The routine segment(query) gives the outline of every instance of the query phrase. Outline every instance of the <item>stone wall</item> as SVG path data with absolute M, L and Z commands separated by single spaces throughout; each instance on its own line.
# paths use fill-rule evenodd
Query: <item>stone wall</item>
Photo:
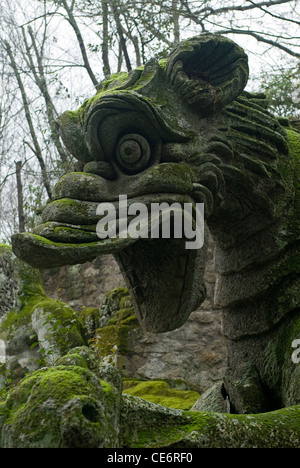
M 111 255 L 103 255 L 92 262 L 52 269 L 41 270 L 41 274 L 46 292 L 49 296 L 55 299 L 60 299 L 64 302 L 68 303 L 73 309 L 78 310 L 83 306 L 100 308 L 101 304 L 106 293 L 115 288 L 124 286 L 124 280 L 117 264 Z
M 214 303 L 213 297 L 214 293 L 215 275 L 212 257 L 213 253 L 213 247 L 211 243 L 209 251 L 209 261 L 207 262 L 205 278 L 207 289 L 207 298 L 198 310 L 193 312 L 185 324 L 178 329 L 170 332 L 157 334 L 146 332 L 139 327 L 132 329 L 130 337 L 130 352 L 125 356 L 116 355 L 119 368 L 124 376 L 133 378 L 152 379 L 162 379 L 174 382 L 177 386 L 184 381 L 189 388 L 194 388 L 201 392 L 205 390 L 222 379 L 225 370 L 226 354 L 224 339 L 221 333 L 221 312 Z M 115 288 L 124 286 L 123 278 L 117 264 L 112 256 L 108 255 L 98 258 L 93 262 L 75 266 L 41 271 L 47 295 L 54 298 L 60 298 L 75 309 L 80 310 L 81 306 L 101 308 L 106 293 Z

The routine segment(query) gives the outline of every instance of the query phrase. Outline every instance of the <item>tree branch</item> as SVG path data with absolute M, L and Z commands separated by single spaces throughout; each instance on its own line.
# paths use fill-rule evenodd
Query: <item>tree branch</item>
M 93 84 L 96 88 L 99 83 L 94 74 L 89 62 L 85 46 L 84 41 L 77 23 L 73 14 L 74 2 L 73 2 L 71 7 L 69 7 L 67 1 L 65 0 L 61 0 L 61 3 L 64 7 L 67 13 L 68 17 L 69 24 L 70 24 L 74 31 L 79 45 L 84 65 Z
M 34 146 L 33 150 L 38 160 L 41 170 L 43 182 L 50 200 L 52 195 L 45 164 L 35 131 L 33 123 L 25 90 L 21 77 L 10 46 L 8 42 L 4 40 L 4 46 L 7 53 L 9 57 L 11 65 L 18 83 L 22 98 L 26 119 L 28 124 L 31 136 Z
M 44 71 L 42 55 L 39 52 L 33 32 L 32 28 L 29 25 L 28 30 L 30 36 L 37 61 L 38 65 L 39 77 L 35 69 L 35 68 L 24 30 L 22 30 L 27 54 L 32 65 L 32 69 L 35 81 L 40 90 L 45 101 L 46 107 L 46 111 L 51 134 L 51 138 L 56 147 L 62 162 L 65 163 L 68 161 L 68 157 L 61 143 L 60 138 L 58 127 L 55 116 L 56 111 L 49 92 L 45 75 Z
M 247 30 L 231 29 L 227 29 L 229 30 L 222 30 L 217 32 L 220 34 L 237 34 L 248 35 L 254 37 L 257 41 L 265 43 L 278 48 L 278 49 L 282 50 L 293 57 L 300 58 L 300 53 L 295 52 L 289 48 L 285 46 L 280 43 L 267 38 L 260 35 L 255 32 Z
M 251 0 L 247 0 L 251 5 L 238 5 L 230 7 L 224 7 L 216 9 L 208 7 L 202 9 L 196 12 L 192 12 L 190 8 L 187 0 L 181 0 L 182 5 L 186 11 L 182 11 L 182 15 L 203 27 L 203 22 L 205 21 L 215 26 L 220 27 L 220 25 L 207 19 L 211 16 L 217 16 L 224 13 L 236 11 L 246 11 L 258 8 L 275 6 L 291 2 L 291 0 L 277 0 L 255 3 Z M 218 34 L 240 34 L 252 36 L 259 42 L 265 43 L 275 47 L 294 57 L 300 58 L 299 53 L 284 45 L 279 42 L 274 41 L 266 37 L 268 34 L 259 34 L 253 31 L 234 28 L 228 28 L 217 30 Z M 273 37 L 279 38 L 279 36 L 275 36 Z M 286 38 L 287 40 L 293 38 Z M 200 14 L 202 18 L 199 18 Z
M 120 19 L 120 15 L 118 10 L 118 6 L 115 0 L 114 0 L 111 6 L 117 29 L 123 54 L 125 59 L 127 69 L 128 73 L 132 68 L 126 44 L 126 41 L 123 34 L 122 27 Z
M 290 1 L 292 0 L 270 0 L 268 1 L 260 2 L 256 4 L 253 2 L 249 5 L 244 6 L 240 5 L 233 6 L 229 7 L 225 7 L 214 9 L 210 7 L 207 7 L 193 13 L 195 15 L 202 15 L 207 12 L 209 16 L 213 15 L 217 15 L 228 12 L 233 11 L 248 11 L 257 8 L 265 6 L 266 7 L 270 7 L 292 2 Z M 182 2 L 186 8 L 188 1 L 186 0 L 185 0 Z M 248 1 L 250 0 L 245 0 Z
M 256 5 L 252 0 L 246 0 L 248 1 L 254 5 L 258 6 L 259 9 L 273 18 L 278 19 L 282 21 L 290 22 L 292 23 L 300 26 L 300 22 L 295 20 L 293 20 L 290 18 L 286 18 L 283 16 L 279 16 L 275 14 L 270 11 L 267 10 L 260 5 L 261 6 Z

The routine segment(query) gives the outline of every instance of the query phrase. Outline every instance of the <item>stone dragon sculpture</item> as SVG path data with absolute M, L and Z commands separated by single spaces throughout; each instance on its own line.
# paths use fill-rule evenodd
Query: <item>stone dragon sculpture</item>
M 133 239 L 129 238 L 99 239 L 96 232 L 97 206 L 105 202 L 117 203 L 120 194 L 126 194 L 130 203 L 136 201 L 146 204 L 159 201 L 202 202 L 205 208 L 205 225 L 215 241 L 215 264 L 217 273 L 216 300 L 224 309 L 223 332 L 227 342 L 228 365 L 223 384 L 234 413 L 260 413 L 300 403 L 300 366 L 291 361 L 293 341 L 300 338 L 300 283 L 299 224 L 300 202 L 299 179 L 300 134 L 283 125 L 268 112 L 264 95 L 244 92 L 248 77 L 248 58 L 241 48 L 229 39 L 216 35 L 205 34 L 180 43 L 165 60 L 154 60 L 128 74 L 123 73 L 103 82 L 95 96 L 87 101 L 75 112 L 66 112 L 58 119 L 62 137 L 68 149 L 79 162 L 80 170 L 64 175 L 53 188 L 53 200 L 47 204 L 42 214 L 43 222 L 33 232 L 13 235 L 13 249 L 16 255 L 34 267 L 47 268 L 89 261 L 102 254 L 111 253 L 116 257 L 127 282 L 141 325 L 150 332 L 163 332 L 180 327 L 205 298 L 204 272 L 207 243 L 200 249 L 184 249 L 184 239 Z

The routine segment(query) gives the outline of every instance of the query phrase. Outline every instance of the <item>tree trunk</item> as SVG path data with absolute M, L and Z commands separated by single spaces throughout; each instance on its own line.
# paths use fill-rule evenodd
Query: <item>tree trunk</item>
M 49 181 L 45 163 L 43 158 L 41 149 L 38 142 L 31 116 L 28 102 L 27 97 L 23 83 L 10 46 L 6 40 L 4 43 L 6 51 L 10 59 L 10 62 L 17 80 L 19 88 L 21 93 L 25 114 L 26 118 L 29 128 L 34 147 L 32 149 L 38 160 L 41 169 L 42 177 L 43 182 L 47 192 L 49 198 L 51 199 L 52 195 Z
M 23 191 L 21 175 L 22 163 L 21 161 L 17 161 L 19 162 L 15 162 L 16 170 L 17 191 L 18 199 L 18 210 L 19 228 L 19 232 L 25 232 L 25 217 L 24 212 L 23 195 Z
M 126 41 L 124 37 L 121 23 L 120 19 L 120 15 L 118 10 L 118 6 L 114 0 L 112 3 L 112 8 L 113 14 L 116 24 L 119 37 L 120 43 L 125 60 L 127 69 L 128 72 L 132 70 L 132 68 L 127 48 L 126 43 Z
M 109 44 L 108 31 L 108 1 L 106 0 L 102 0 L 102 8 L 103 30 L 103 34 L 102 53 L 103 69 L 104 75 L 107 79 L 110 76 L 111 72 L 109 61 L 109 47 L 108 42 Z
M 173 16 L 174 34 L 174 43 L 176 44 L 180 42 L 180 32 L 179 19 L 178 4 L 178 0 L 172 0 L 172 12 Z
M 97 89 L 98 83 L 99 85 L 98 81 L 93 72 L 89 62 L 85 46 L 84 41 L 79 28 L 72 11 L 72 8 L 69 7 L 66 0 L 62 0 L 61 2 L 65 9 L 68 15 L 68 20 L 74 31 L 75 32 L 80 49 L 84 65 L 93 84 Z
M 30 36 L 37 61 L 38 65 L 37 69 L 39 73 L 37 73 L 35 65 L 33 61 L 31 53 L 30 48 L 27 42 L 26 37 L 24 30 L 23 31 L 23 36 L 26 49 L 27 55 L 29 62 L 35 81 L 41 92 L 45 101 L 46 107 L 46 111 L 51 134 L 51 138 L 59 154 L 62 163 L 68 163 L 68 156 L 61 143 L 60 138 L 58 127 L 55 116 L 55 109 L 48 88 L 44 71 L 42 55 L 39 53 L 33 31 L 31 27 L 29 27 L 28 30 Z

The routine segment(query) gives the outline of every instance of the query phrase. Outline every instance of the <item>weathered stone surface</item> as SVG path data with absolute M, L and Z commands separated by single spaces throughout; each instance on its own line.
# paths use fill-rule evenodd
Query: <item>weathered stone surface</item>
M 46 316 L 44 321 L 42 313 L 40 326 L 35 324 L 42 345 L 49 350 L 49 367 L 33 371 L 11 390 L 7 399 L 0 402 L 0 447 L 5 448 L 57 448 L 144 447 L 198 448 L 205 447 L 299 447 L 299 416 L 296 407 L 270 413 L 240 417 L 235 415 L 226 416 L 219 413 L 231 411 L 230 402 L 225 400 L 219 384 L 202 395 L 190 412 L 174 410 L 123 394 L 121 399 L 122 380 L 117 368 L 106 363 L 100 366 L 93 349 L 85 347 L 72 349 L 53 365 L 54 352 L 52 348 L 61 330 L 58 325 L 49 346 L 45 346 L 48 328 L 54 317 Z M 41 302 L 50 314 L 49 304 L 55 305 L 58 320 L 60 312 L 59 305 L 70 311 L 68 306 L 40 295 L 43 291 L 38 272 L 26 266 L 27 276 L 19 282 L 25 289 L 18 290 L 21 298 L 27 302 L 29 293 L 35 300 L 28 311 L 28 327 L 39 321 Z M 111 294 L 104 303 L 103 311 L 106 321 L 116 321 L 116 317 L 124 318 L 124 311 L 132 308 L 130 299 L 126 290 L 122 289 Z M 25 355 L 24 350 L 28 349 L 27 362 L 34 357 L 28 343 L 29 329 L 17 322 L 17 326 L 8 343 L 3 359 L 7 362 L 7 349 L 11 356 Z M 287 406 L 297 396 L 298 383 L 287 387 L 283 381 Z M 212 323 L 212 316 L 205 311 L 200 311 L 197 321 L 204 326 Z M 298 371 L 299 366 L 285 366 L 285 379 L 290 379 L 289 374 Z M 250 386 L 244 371 L 245 378 L 237 387 L 241 396 L 241 385 Z M 15 260 L 10 248 L 5 247 L 6 257 Z M 175 345 L 174 337 L 171 342 L 167 340 L 165 346 Z M 64 350 L 56 343 L 55 352 Z M 277 336 L 278 342 L 283 343 L 282 336 Z M 71 341 L 65 341 L 66 347 L 71 346 Z M 179 354 L 183 350 L 178 344 Z M 162 354 L 165 347 L 160 344 Z M 25 374 L 19 373 L 19 380 Z M 18 261 L 21 271 L 23 264 Z M 270 354 L 277 352 L 275 347 Z
M 206 202 L 206 219 L 221 202 L 225 193 L 225 186 L 222 174 L 215 164 L 220 159 L 212 154 L 202 162 L 196 161 L 206 152 L 210 153 L 215 144 L 210 144 L 212 133 L 204 131 L 206 137 L 200 141 L 194 124 L 189 117 L 183 118 L 182 107 L 189 106 L 197 110 L 207 129 L 211 127 L 210 116 L 230 102 L 240 94 L 246 83 L 248 74 L 247 58 L 243 50 L 231 41 L 212 35 L 204 35 L 184 42 L 174 49 L 167 61 L 150 62 L 140 71 L 124 81 L 119 79 L 104 84 L 95 98 L 85 102 L 78 113 L 66 112 L 60 120 L 62 134 L 71 152 L 79 159 L 85 162 L 85 168 L 93 167 L 92 173 L 68 174 L 60 180 L 53 191 L 55 199 L 43 211 L 43 225 L 36 228 L 34 235 L 15 236 L 13 241 L 15 253 L 33 265 L 42 267 L 41 256 L 49 255 L 52 266 L 79 263 L 105 253 L 115 253 L 132 295 L 137 315 L 144 328 L 154 332 L 165 332 L 179 327 L 205 298 L 205 289 L 202 283 L 205 260 L 205 241 L 202 249 L 185 249 L 185 244 L 175 238 L 168 242 L 158 240 L 153 243 L 133 242 L 132 238 L 97 241 L 95 225 L 97 221 L 96 209 L 99 202 L 117 202 L 120 194 L 126 194 L 131 203 L 135 201 L 142 202 L 148 207 L 155 202 L 191 203 L 194 207 L 196 202 Z M 233 154 L 217 127 L 213 132 L 223 153 Z M 217 51 L 213 61 L 206 61 L 208 51 Z M 75 141 L 82 136 L 79 153 Z M 136 278 L 142 275 L 146 277 L 136 285 Z M 72 140 L 76 126 L 77 130 L 76 139 Z M 101 172 L 101 164 L 105 163 L 105 170 Z M 96 165 L 99 170 L 101 175 L 95 174 Z M 161 281 L 155 280 L 159 274 Z
M 190 409 L 192 411 L 205 412 L 205 411 L 221 413 L 230 413 L 231 411 L 230 405 L 229 398 L 223 395 L 224 390 L 221 384 L 217 383 L 212 386 L 201 395 Z
M 25 296 L 29 293 L 41 293 L 42 289 L 42 284 L 39 276 L 39 272 L 20 260 L 14 255 L 10 246 L 3 244 L 0 247 L 0 322 L 11 311 L 20 309 Z
M 211 412 L 185 412 L 178 410 L 170 409 L 128 396 L 123 396 L 121 411 L 121 433 L 123 437 L 121 444 L 133 448 L 137 447 L 150 448 L 161 447 L 171 449 L 182 448 L 186 449 L 193 448 L 299 448 L 300 437 L 299 426 L 299 406 L 291 407 L 269 413 L 254 415 L 229 415 Z
M 178 387 L 194 388 L 201 392 L 206 390 L 216 382 L 222 381 L 226 366 L 226 348 L 221 328 L 221 312 L 214 303 L 214 289 L 216 276 L 214 268 L 213 255 L 214 246 L 210 238 L 204 277 L 207 294 L 206 300 L 202 303 L 199 309 L 191 314 L 186 323 L 179 329 L 161 334 L 150 333 L 139 327 L 131 328 L 125 355 L 111 347 L 113 353 L 104 358 L 116 363 L 122 375 L 130 378 L 155 379 L 162 379 L 170 381 Z M 112 256 L 101 256 L 94 261 L 86 264 L 41 271 L 45 289 L 48 296 L 55 299 L 59 298 L 79 311 L 85 322 L 90 338 L 94 336 L 95 330 L 106 325 L 109 320 L 114 318 L 116 323 L 115 313 L 120 316 L 120 309 L 126 309 L 131 308 L 130 315 L 134 314 L 131 301 L 119 268 Z M 108 334 L 104 337 L 109 343 L 113 342 L 114 333 Z
M 38 281 L 41 296 L 28 292 L 32 298 L 32 306 L 27 309 L 25 324 L 21 326 L 17 320 L 18 314 L 12 317 L 11 332 L 6 331 L 5 320 L 2 329 L 1 361 L 4 365 L 1 380 L 1 387 L 5 387 L 6 381 L 12 378 L 14 382 L 20 380 L 26 372 L 36 370 L 45 363 L 51 365 L 71 347 L 82 344 L 85 340 L 93 337 L 96 329 L 119 316 L 124 320 L 126 309 L 128 317 L 134 313 L 128 291 L 124 287 L 113 290 L 105 296 L 104 291 L 114 282 L 124 284 L 120 271 L 113 258 L 106 257 L 89 264 L 40 272 L 45 284 L 44 289 L 38 271 L 24 265 L 34 278 L 33 286 Z M 214 278 L 212 256 L 205 276 L 208 295 L 202 310 L 193 313 L 186 324 L 178 330 L 158 335 L 145 332 L 135 321 L 135 327 L 131 328 L 125 348 L 116 352 L 113 348 L 113 333 L 107 334 L 105 338 L 110 344 L 112 354 L 104 358 L 117 364 L 122 375 L 131 378 L 154 379 L 163 379 L 170 382 L 178 388 L 194 388 L 201 392 L 217 381 L 221 381 L 225 370 L 225 346 L 220 333 L 220 311 L 213 309 L 213 294 Z M 81 325 L 68 336 L 66 332 L 71 323 Z M 6 247 L 12 262 L 16 259 L 20 266 L 22 261 L 17 260 L 9 247 Z M 62 329 L 62 311 L 65 315 Z M 88 333 L 83 333 L 82 325 Z M 95 306 L 100 303 L 100 309 Z M 15 270 L 14 277 L 18 276 Z M 93 294 L 87 294 L 92 290 Z
M 60 299 L 68 304 L 76 310 L 80 310 L 82 307 L 95 308 L 99 309 L 103 302 L 106 293 L 116 288 L 125 286 L 124 280 L 119 268 L 112 255 L 102 255 L 92 262 L 52 269 L 44 269 L 40 271 L 45 290 L 48 296 L 54 299 Z
M 173 448 L 259 448 L 295 448 L 299 446 L 299 407 L 291 407 L 265 414 L 251 415 L 226 415 L 221 413 L 184 411 L 165 407 L 125 394 L 121 396 L 119 382 L 115 369 L 99 369 L 94 353 L 86 347 L 80 347 L 72 350 L 54 366 L 36 371 L 26 377 L 15 387 L 6 400 L 0 403 L 0 448 L 135 448 L 139 447 L 148 448 L 164 447 Z M 110 379 L 102 380 L 104 375 Z
M 0 405 L 0 448 L 92 448 L 119 447 L 119 426 L 120 390 L 102 380 L 97 372 L 97 364 L 94 358 L 94 353 L 86 348 L 76 348 L 60 362 L 55 366 L 39 370 L 22 380 L 4 403 Z
M 13 237 L 13 247 L 16 254 L 33 265 L 42 266 L 47 255 L 51 266 L 82 263 L 105 253 L 113 253 L 118 261 L 130 292 L 139 322 L 149 332 L 166 332 L 180 327 L 205 299 L 204 268 L 207 243 L 200 249 L 186 249 L 182 239 L 143 239 L 119 236 L 113 239 L 95 240 L 96 204 L 109 201 L 116 204 L 120 194 L 127 194 L 131 204 L 139 200 L 147 207 L 156 201 L 204 203 L 205 213 L 201 220 L 207 237 L 208 227 L 217 246 L 216 261 L 218 276 L 216 291 L 217 302 L 224 308 L 224 329 L 227 341 L 227 368 L 224 383 L 232 408 L 240 412 L 267 411 L 299 403 L 298 373 L 295 362 L 291 362 L 292 344 L 299 336 L 300 299 L 299 294 L 299 167 L 300 143 L 299 132 L 269 114 L 264 97 L 243 91 L 248 77 L 247 58 L 241 47 L 224 37 L 205 34 L 180 43 L 164 61 L 152 61 L 134 73 L 104 82 L 97 95 L 86 101 L 77 112 L 66 112 L 61 119 L 61 130 L 69 150 L 86 165 L 94 161 L 107 163 L 101 174 L 90 173 L 68 174 L 54 188 L 54 199 L 45 209 L 43 226 L 38 227 L 35 234 L 23 234 Z M 121 325 L 115 332 L 123 345 L 130 328 Z M 258 326 L 249 326 L 248 313 L 258 320 Z M 109 164 L 114 171 L 106 171 Z
M 39 271 L 16 258 L 10 247 L 2 245 L 0 252 L 0 276 L 5 279 L 3 293 L 10 301 L 3 300 L 0 327 L 0 334 L 1 346 L 0 385 L 3 389 L 9 381 L 16 383 L 27 373 L 38 369 L 44 364 L 54 364 L 57 358 L 64 355 L 69 349 L 86 343 L 86 329 L 84 320 L 80 318 L 72 308 L 62 301 L 49 298 L 45 292 Z
M 101 317 L 99 321 L 101 327 L 94 332 L 97 352 L 101 362 L 110 362 L 116 366 L 124 377 L 155 380 L 162 379 L 169 381 L 178 388 L 194 388 L 201 392 L 207 389 L 216 382 L 222 381 L 226 366 L 226 348 L 221 332 L 220 313 L 218 309 L 213 310 L 213 301 L 210 294 L 210 302 L 206 301 L 208 310 L 200 310 L 193 312 L 185 324 L 179 329 L 161 334 L 149 333 L 142 329 L 136 319 L 130 298 L 127 289 L 119 288 L 107 293 L 100 309 Z M 213 292 L 213 283 L 207 283 L 208 289 L 211 285 Z

